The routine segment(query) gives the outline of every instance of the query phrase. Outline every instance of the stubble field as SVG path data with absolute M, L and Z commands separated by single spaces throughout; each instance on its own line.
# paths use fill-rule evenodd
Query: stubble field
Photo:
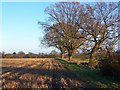
M 63 64 L 62 64 L 58 61 L 51 58 L 18 58 L 13 58 L 9 59 L 2 59 L 2 87 L 5 88 L 80 88 L 85 87 L 89 88 L 89 85 L 88 85 L 80 80 L 75 74 L 66 68 L 65 68 Z

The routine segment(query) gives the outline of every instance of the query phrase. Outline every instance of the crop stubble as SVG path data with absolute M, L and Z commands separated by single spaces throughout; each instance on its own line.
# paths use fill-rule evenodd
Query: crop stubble
M 11 59 L 3 59 L 2 62 L 2 87 L 5 88 L 78 88 L 85 87 L 85 83 L 80 80 L 76 75 L 67 69 L 58 61 L 51 58 L 25 58 L 20 59 L 18 58 L 16 58 Z

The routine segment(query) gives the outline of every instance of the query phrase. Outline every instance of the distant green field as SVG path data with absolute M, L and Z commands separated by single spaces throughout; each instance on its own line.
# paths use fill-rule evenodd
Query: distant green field
M 106 77 L 101 74 L 99 70 L 88 68 L 90 67 L 75 64 L 68 62 L 65 61 L 60 59 L 56 59 L 58 60 L 63 64 L 67 67 L 65 68 L 67 68 L 76 73 L 81 79 L 94 84 L 98 87 L 103 88 L 120 88 L 120 82 L 116 81 L 109 77 Z
M 76 60 L 82 62 L 89 62 L 89 59 L 85 59 L 83 60 L 80 58 L 73 58 L 73 60 Z

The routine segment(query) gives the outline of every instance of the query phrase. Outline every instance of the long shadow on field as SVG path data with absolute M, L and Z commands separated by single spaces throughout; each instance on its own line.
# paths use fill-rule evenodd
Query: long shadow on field
M 59 70 L 46 69 L 38 68 L 40 69 L 32 68 L 27 68 L 21 67 L 18 69 L 17 70 L 18 71 L 14 73 L 18 73 L 16 77 L 15 75 L 13 78 L 8 77 L 9 75 L 5 77 L 2 77 L 5 79 L 9 81 L 11 81 L 20 82 L 22 85 L 23 82 L 28 83 L 32 81 L 21 79 L 20 78 L 21 76 L 25 74 L 30 74 L 40 76 L 45 76 L 52 77 L 52 82 L 51 83 L 47 83 L 47 79 L 46 82 L 46 84 L 51 87 L 53 88 L 57 88 L 62 87 L 61 83 L 60 82 L 61 77 L 65 79 L 64 80 L 68 79 L 69 78 L 73 80 L 79 80 L 80 81 L 78 77 L 77 78 L 76 74 L 73 73 L 68 71 L 69 70 L 61 70 L 63 69 Z M 12 70 L 16 70 L 16 69 L 15 67 L 10 68 L 12 67 L 2 67 L 3 72 L 5 68 L 5 70 L 9 69 L 8 70 L 14 69 Z M 80 87 L 86 87 L 86 85 L 82 84 L 84 85 L 80 85 Z M 75 84 L 73 83 L 74 84 L 70 86 L 72 86 Z M 36 82 L 36 80 L 33 81 Z M 29 76 L 28 77 L 29 79 Z
M 21 67 L 21 68 L 18 69 L 20 70 L 16 70 L 18 71 L 14 73 L 18 73 L 18 76 L 22 76 L 21 75 L 29 73 L 29 74 L 33 74 L 45 76 L 54 77 L 54 76 L 59 77 L 61 76 L 65 78 L 77 79 L 79 78 L 76 78 L 75 74 L 67 71 L 68 70 L 55 70 L 45 69 L 41 69 L 29 68 L 25 68 Z M 17 68 L 11 67 L 2 67 L 2 71 L 4 72 L 4 69 L 9 69 L 7 70 L 11 69 L 15 70 Z

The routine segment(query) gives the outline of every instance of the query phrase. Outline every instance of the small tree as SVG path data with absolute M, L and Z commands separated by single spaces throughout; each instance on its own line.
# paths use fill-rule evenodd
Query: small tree
M 2 58 L 6 57 L 5 56 L 5 52 L 2 52 Z
M 17 58 L 17 56 L 16 52 L 13 52 L 13 58 Z
M 19 51 L 21 52 L 18 52 L 17 56 L 20 58 L 24 58 L 25 57 L 25 53 L 23 51 Z
M 0 58 L 2 58 L 2 53 L 0 51 Z
M 52 57 L 56 57 L 58 54 L 58 52 L 54 50 L 53 49 L 50 53 L 50 54 Z

